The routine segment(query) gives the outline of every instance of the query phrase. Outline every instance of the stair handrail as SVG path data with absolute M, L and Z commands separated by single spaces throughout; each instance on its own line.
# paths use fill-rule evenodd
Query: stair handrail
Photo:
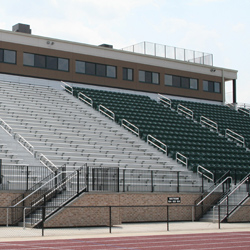
M 125 127 L 133 133 L 137 135 L 138 136 L 139 136 L 139 132 L 140 132 L 138 127 L 131 123 L 127 120 L 126 119 L 122 119 L 122 124 L 120 124 L 124 127 Z M 129 124 L 129 125 L 133 127 L 133 129 L 126 125 L 125 122 Z
M 201 116 L 200 119 L 200 123 L 201 125 L 204 124 L 212 128 L 213 129 L 215 129 L 218 134 L 218 124 L 212 120 L 204 116 Z
M 248 174 L 236 185 L 234 189 L 230 190 L 232 191 L 230 192 L 224 197 L 220 200 L 220 202 L 215 206 L 220 206 L 232 195 L 244 184 L 245 184 L 245 182 L 250 180 L 250 173 Z M 223 216 L 225 217 L 220 220 L 222 221 L 226 218 L 238 208 L 246 199 L 247 198 L 249 197 L 249 191 L 248 189 L 248 194 L 244 197 L 242 199 L 238 204 L 233 204 L 235 205 L 231 210 L 229 213 L 228 210 L 226 216 Z M 214 206 L 213 211 L 215 208 Z
M 165 104 L 169 106 L 171 109 L 172 104 L 171 99 L 168 98 L 158 93 L 158 97 L 157 98 Z
M 151 144 L 155 146 L 166 154 L 167 154 L 167 145 L 162 142 L 151 135 L 149 133 L 147 136 L 147 143 L 150 144 Z M 151 138 L 156 141 L 161 145 L 164 147 L 161 147 L 151 140 L 150 138 Z
M 210 191 L 201 201 L 196 204 L 196 206 L 198 206 L 203 202 L 209 197 L 220 187 L 227 181 L 230 179 L 232 184 L 233 180 L 231 176 L 229 176 L 227 177 L 221 182 Z
M 92 98 L 89 97 L 82 92 L 79 92 L 78 95 L 78 99 L 84 102 L 90 106 L 93 107 L 93 102 Z M 81 97 L 82 96 L 84 97 Z
M 0 118 L 0 125 L 11 137 L 13 134 L 13 130 L 9 124 L 7 124 L 4 120 Z
M 181 104 L 178 104 L 177 107 L 177 111 L 178 113 L 181 112 L 190 117 L 191 117 L 192 121 L 194 118 L 194 114 L 193 110 L 190 109 Z
M 177 163 L 180 162 L 185 166 L 186 166 L 187 169 L 188 167 L 188 157 L 187 157 L 179 152 L 176 152 L 176 159 Z M 184 157 L 184 160 L 179 157 L 180 155 L 183 159 Z
M 245 182 L 249 180 L 250 176 L 250 173 L 248 174 L 237 184 L 233 190 L 230 190 L 232 191 L 217 204 L 220 205 L 230 196 L 234 193 L 236 192 L 236 190 L 240 188 Z
M 197 168 L 197 173 L 202 175 L 209 180 L 212 180 L 210 181 L 214 182 L 214 174 L 210 171 L 204 167 L 200 165 L 198 165 Z M 212 176 L 213 177 L 210 177 L 202 172 L 201 170 L 200 172 L 200 169 L 204 170 L 206 172 Z
M 39 159 L 42 164 L 48 168 L 51 172 L 56 172 L 54 171 L 58 170 L 58 167 L 43 154 L 42 153 L 39 155 Z M 43 160 L 44 158 L 46 161 L 45 163 Z M 51 165 L 46 164 L 48 163 Z
M 113 120 L 115 120 L 115 113 L 109 109 L 102 105 L 99 105 L 99 112 L 104 114 L 106 116 Z
M 240 144 L 241 142 L 244 148 L 245 146 L 245 138 L 239 134 L 230 129 L 226 129 L 225 131 L 225 135 L 227 138 L 227 136 L 239 142 Z
M 19 134 L 18 133 L 14 133 L 14 139 L 16 139 L 19 144 L 24 147 L 27 151 L 33 155 L 35 154 L 35 151 L 33 145 L 29 143 L 26 139 Z

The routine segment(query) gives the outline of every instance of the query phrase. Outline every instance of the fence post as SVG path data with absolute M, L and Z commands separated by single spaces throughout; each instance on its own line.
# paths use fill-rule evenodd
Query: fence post
M 112 231 L 111 232 L 112 229 L 112 219 L 111 210 L 111 206 L 109 206 L 109 232 L 111 235 Z
M 79 170 L 77 170 L 77 195 L 79 195 L 80 187 L 80 179 L 79 176 L 80 178 Z
M 2 184 L 2 159 L 0 159 L 0 184 Z
M 28 189 L 29 183 L 29 168 L 30 167 L 26 166 L 26 191 L 28 191 L 29 187 Z
M 169 206 L 167 204 L 167 231 L 169 231 Z
M 44 206 L 42 208 L 42 236 L 44 236 L 44 229 L 45 215 L 45 211 L 46 207 L 45 209 L 45 203 Z
M 125 192 L 125 169 L 123 169 L 123 192 Z
M 89 168 L 87 165 L 86 172 L 86 192 L 89 192 Z
M 180 186 L 180 180 L 179 176 L 180 172 L 177 172 L 177 193 L 179 193 L 180 188 L 179 184 Z
M 218 205 L 218 226 L 220 230 L 220 205 Z
M 119 168 L 117 168 L 117 192 L 120 192 L 119 183 L 120 185 L 119 176 Z
M 153 174 L 153 170 L 151 170 L 151 192 L 154 192 L 154 185 Z
M 204 174 L 202 172 L 202 193 L 204 193 Z

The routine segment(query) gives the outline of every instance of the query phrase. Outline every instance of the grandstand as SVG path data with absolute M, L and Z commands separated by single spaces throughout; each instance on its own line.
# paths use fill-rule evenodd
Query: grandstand
M 107 45 L 95 46 L 41 37 L 21 32 L 0 31 L 0 91 L 1 95 L 0 108 L 0 158 L 0 200 L 6 202 L 6 195 L 13 198 L 4 205 L 12 207 L 10 225 L 28 225 L 32 227 L 40 226 L 43 212 L 40 207 L 45 207 L 45 219 L 48 227 L 73 226 L 65 221 L 58 224 L 59 219 L 73 214 L 63 208 L 71 204 L 112 204 L 111 195 L 120 201 L 115 205 L 130 204 L 125 198 L 125 194 L 131 195 L 135 205 L 147 204 L 158 206 L 166 204 L 168 198 L 178 198 L 182 205 L 196 205 L 195 214 L 191 211 L 184 212 L 185 215 L 175 215 L 178 220 L 196 219 L 211 220 L 209 216 L 212 207 L 217 204 L 228 206 L 230 199 L 230 208 L 220 210 L 222 222 L 230 219 L 235 214 L 242 219 L 240 205 L 247 204 L 249 195 L 250 157 L 249 110 L 245 108 L 238 108 L 236 101 L 236 87 L 237 71 L 214 67 L 211 54 L 192 52 L 174 47 L 174 51 L 182 51 L 184 56 L 171 56 L 166 52 L 173 50 L 166 46 L 154 45 L 155 51 L 148 53 L 149 43 L 142 43 L 144 53 L 135 50 L 140 44 L 131 49 L 117 50 Z M 225 82 L 233 83 L 233 105 L 226 105 L 225 99 Z M 126 209 L 122 209 L 117 223 L 136 220 Z M 143 210 L 145 222 L 155 220 L 150 209 Z M 98 220 L 93 224 L 89 222 L 81 225 L 98 225 Z M 163 200 L 154 198 L 164 194 Z M 86 214 L 93 213 L 89 207 Z M 152 204 L 153 199 L 158 201 Z

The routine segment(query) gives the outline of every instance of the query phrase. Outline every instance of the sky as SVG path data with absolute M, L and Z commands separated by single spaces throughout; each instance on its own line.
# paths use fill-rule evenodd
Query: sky
M 31 34 L 95 45 L 99 45 L 105 43 L 113 45 L 116 50 L 145 41 L 198 51 L 209 53 L 213 54 L 214 66 L 238 70 L 237 89 L 237 103 L 250 103 L 250 32 L 250 0 L 125 0 L 8 0 L 0 0 L 0 29 L 7 30 L 12 30 L 12 26 L 18 23 L 29 24 L 32 30 Z M 232 82 L 226 82 L 226 102 L 232 102 Z

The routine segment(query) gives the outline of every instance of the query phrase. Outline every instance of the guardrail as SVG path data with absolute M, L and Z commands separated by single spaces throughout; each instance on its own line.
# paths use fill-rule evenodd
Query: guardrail
M 13 130 L 10 125 L 8 125 L 5 121 L 0 118 L 0 126 L 11 136 L 13 136 Z
M 121 125 L 129 130 L 133 133 L 137 135 L 138 136 L 139 136 L 139 132 L 140 132 L 138 127 L 131 123 L 125 119 L 122 119 L 122 123 Z
M 178 152 L 176 154 L 176 158 L 177 164 L 179 162 L 183 164 L 187 169 L 188 167 L 188 158 L 182 154 Z
M 90 106 L 93 107 L 93 100 L 89 97 L 83 93 L 81 92 L 79 92 L 78 95 L 78 99 L 84 102 Z
M 171 100 L 168 98 L 158 93 L 158 99 L 171 108 Z
M 197 173 L 204 176 L 204 177 L 213 182 L 214 182 L 214 175 L 213 173 L 202 166 L 200 165 L 198 165 L 197 169 Z M 206 173 L 208 174 L 204 174 L 204 172 Z M 210 176 L 207 175 L 212 175 Z
M 115 113 L 110 110 L 104 106 L 103 105 L 99 105 L 99 112 L 100 112 L 106 116 L 113 120 L 115 120 Z
M 61 81 L 61 83 L 65 84 L 60 86 L 66 91 L 73 95 L 73 87 L 63 81 Z
M 238 108 L 238 112 L 239 111 L 249 116 L 250 116 L 250 110 L 248 109 L 242 108 Z
M 39 159 L 42 164 L 48 168 L 51 172 L 56 172 L 54 171 L 58 170 L 58 167 L 43 154 L 40 154 Z
M 189 117 L 193 120 L 194 118 L 194 114 L 192 110 L 180 104 L 178 104 L 177 107 L 177 111 L 178 113 L 182 113 Z
M 167 145 L 162 142 L 151 135 L 148 135 L 147 138 L 147 143 L 150 144 L 154 145 L 156 147 L 160 150 L 164 152 L 166 155 L 167 153 Z
M 27 151 L 33 155 L 35 155 L 34 147 L 25 139 L 20 135 L 16 133 L 14 133 L 14 137 L 20 145 L 24 147 Z
M 240 143 L 240 145 L 241 143 L 244 148 L 245 146 L 245 138 L 237 133 L 229 129 L 226 129 L 225 134 L 225 136 L 230 138 Z
M 215 122 L 211 120 L 204 116 L 201 116 L 200 119 L 200 124 L 202 125 L 206 125 L 211 128 L 215 130 L 216 130 L 217 134 L 218 132 L 218 124 Z

